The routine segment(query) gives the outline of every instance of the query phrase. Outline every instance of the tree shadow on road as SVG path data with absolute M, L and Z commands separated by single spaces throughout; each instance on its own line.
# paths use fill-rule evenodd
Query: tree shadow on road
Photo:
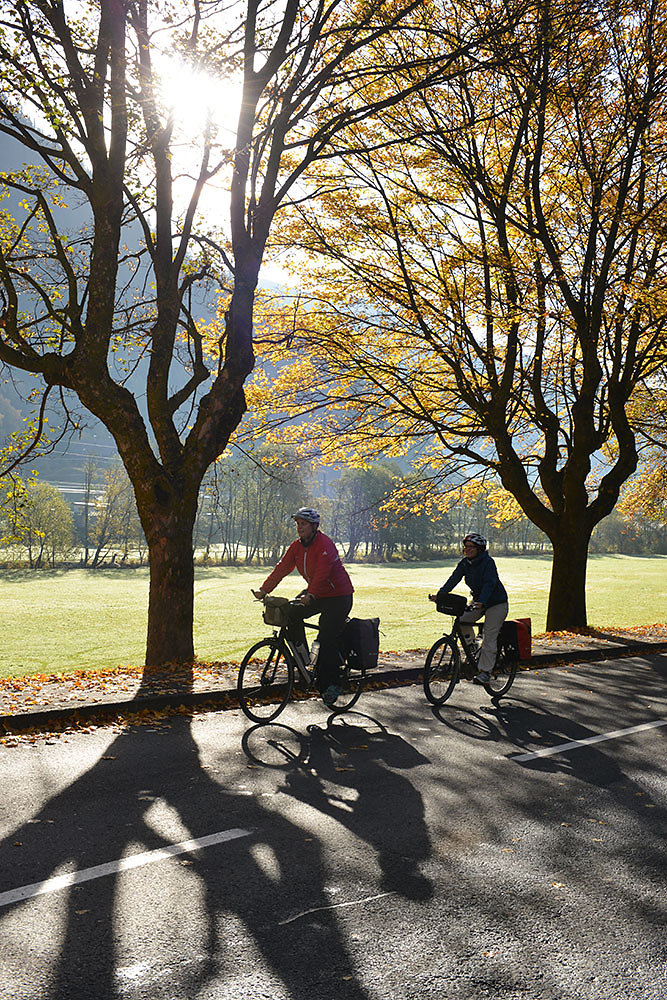
M 126 874 L 109 874 L 79 886 L 58 890 L 58 928 L 45 987 L 23 994 L 18 983 L 31 961 L 31 928 L 41 898 L 13 903 L 0 909 L 0 922 L 12 929 L 4 967 L 12 973 L 9 996 L 66 1000 L 110 1000 L 126 996 L 151 996 L 152 1000 L 197 996 L 215 983 L 230 998 L 260 995 L 288 996 L 291 1000 L 368 999 L 356 975 L 325 886 L 327 876 L 321 843 L 276 811 L 267 809 L 257 795 L 218 784 L 203 765 L 189 719 L 169 722 L 165 735 L 138 730 L 121 733 L 87 772 L 45 802 L 44 807 L 0 843 L 0 892 L 164 846 L 236 827 L 250 832 L 246 836 L 173 859 Z M 166 838 L 154 816 L 156 809 L 166 810 L 184 835 Z M 246 978 L 239 983 L 238 960 L 244 953 L 260 955 L 257 977 L 248 972 L 249 960 L 244 964 Z M 317 910 L 317 921 L 301 921 L 297 933 L 287 918 L 305 907 Z M 134 993 L 122 975 L 122 968 L 131 965 L 141 971 Z M 133 906 L 129 928 L 122 923 L 124 905 L 133 896 Z M 36 960 L 43 983 L 45 956 Z M 318 957 L 326 958 L 324 975 L 319 974 Z
M 516 750 L 527 753 L 511 755 L 521 766 L 534 770 L 569 775 L 587 783 L 602 787 L 612 786 L 625 778 L 624 773 L 606 741 L 595 742 L 600 735 L 599 731 L 540 705 L 523 699 L 499 704 L 493 712 L 503 739 L 509 741 Z M 547 752 L 557 751 L 561 746 L 564 752 Z

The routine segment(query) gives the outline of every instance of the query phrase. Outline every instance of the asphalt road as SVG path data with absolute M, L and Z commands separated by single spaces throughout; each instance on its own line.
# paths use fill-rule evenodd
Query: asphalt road
M 520 674 L 510 695 L 497 709 L 481 689 L 463 682 L 443 709 L 432 712 L 418 686 L 363 694 L 355 712 L 332 721 L 319 701 L 290 705 L 276 725 L 254 729 L 239 712 L 212 713 L 121 733 L 103 729 L 0 750 L 2 813 L 0 853 L 0 997 L 4 1000 L 335 1000 L 657 1000 L 667 995 L 665 818 L 667 799 L 665 764 L 667 655 L 656 655 Z

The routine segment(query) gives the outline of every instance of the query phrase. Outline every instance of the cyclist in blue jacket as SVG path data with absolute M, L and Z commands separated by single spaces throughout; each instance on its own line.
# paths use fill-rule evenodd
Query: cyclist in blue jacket
M 475 637 L 470 625 L 485 616 L 483 640 L 478 663 L 478 673 L 474 679 L 480 683 L 488 683 L 495 661 L 498 637 L 502 625 L 508 614 L 508 595 L 498 575 L 496 564 L 487 551 L 487 539 L 473 531 L 463 538 L 463 557 L 436 595 L 429 595 L 434 601 L 448 593 L 463 579 L 471 591 L 473 600 L 471 605 L 460 618 L 463 634 L 467 644 Z

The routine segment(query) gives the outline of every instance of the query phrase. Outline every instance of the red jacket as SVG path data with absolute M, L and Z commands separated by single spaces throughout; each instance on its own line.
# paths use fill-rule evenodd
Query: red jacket
M 342 596 L 352 594 L 354 590 L 350 577 L 341 562 L 333 541 L 318 530 L 309 546 L 304 546 L 300 539 L 294 540 L 272 572 L 261 586 L 262 591 L 269 594 L 282 579 L 296 568 L 306 582 L 308 593 L 317 599 L 333 596 Z

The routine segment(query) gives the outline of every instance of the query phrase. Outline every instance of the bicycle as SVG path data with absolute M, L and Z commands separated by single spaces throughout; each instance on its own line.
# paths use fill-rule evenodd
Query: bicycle
M 451 632 L 445 634 L 433 644 L 427 655 L 424 668 L 423 683 L 426 698 L 436 706 L 443 704 L 450 696 L 461 677 L 472 680 L 478 672 L 478 661 L 481 645 L 482 624 L 475 624 L 477 635 L 472 646 L 465 640 L 459 619 L 467 607 L 467 598 L 456 594 L 448 594 L 437 601 L 437 610 L 454 618 Z M 518 653 L 503 627 L 499 635 L 496 659 L 489 682 L 482 685 L 494 701 L 507 694 L 515 678 L 518 665 Z M 463 651 L 462 661 L 459 645 Z
M 272 635 L 257 642 L 246 653 L 240 665 L 237 684 L 237 692 L 240 706 L 245 715 L 254 722 L 269 723 L 282 712 L 290 698 L 295 685 L 300 686 L 304 696 L 317 685 L 317 643 L 313 643 L 314 656 L 306 643 L 302 645 L 296 643 L 287 636 L 289 620 L 286 610 L 288 605 L 302 607 L 300 602 L 267 595 L 263 599 L 265 623 L 276 626 Z M 361 695 L 366 669 L 353 667 L 341 654 L 340 660 L 341 674 L 338 684 L 342 691 L 335 702 L 328 706 L 335 715 L 350 710 Z M 317 630 L 318 626 L 304 621 L 304 627 Z

